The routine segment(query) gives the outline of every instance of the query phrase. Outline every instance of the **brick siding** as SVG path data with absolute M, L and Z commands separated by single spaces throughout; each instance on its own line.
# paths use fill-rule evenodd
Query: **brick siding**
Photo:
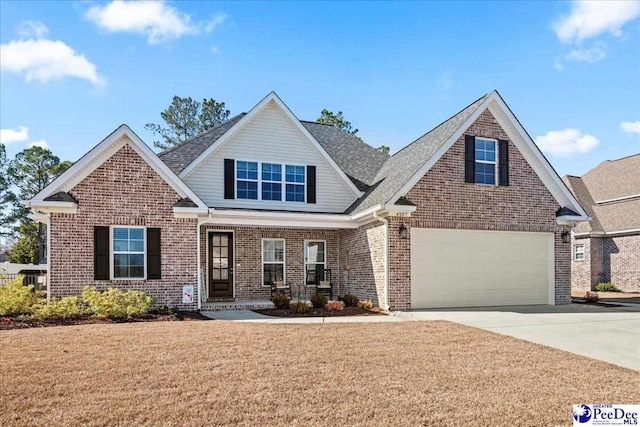
M 417 210 L 411 216 L 411 228 L 441 228 L 482 230 L 540 232 L 553 232 L 555 236 L 556 293 L 555 298 L 556 304 L 570 303 L 571 270 L 570 261 L 571 252 L 570 245 L 562 242 L 561 233 L 565 229 L 556 224 L 555 212 L 560 207 L 535 172 L 513 144 L 509 141 L 509 186 L 489 186 L 466 183 L 464 177 L 465 146 L 464 134 L 497 139 L 510 140 L 488 109 L 478 118 L 407 194 L 407 198 L 417 205 Z M 410 280 L 402 281 L 401 299 L 395 302 L 399 306 L 410 306 Z M 395 268 L 400 269 L 397 276 L 404 277 L 410 274 L 410 262 L 398 264 Z
M 610 282 L 619 290 L 625 292 L 640 292 L 640 236 L 636 235 L 629 236 L 609 237 L 595 237 L 574 239 L 573 244 L 585 244 L 585 261 L 578 261 L 572 260 L 572 289 L 580 291 L 594 290 L 597 284 L 603 282 Z
M 52 214 L 50 235 L 51 247 L 49 264 L 51 296 L 78 295 L 85 285 L 93 285 L 100 289 L 111 287 L 142 290 L 150 294 L 156 303 L 184 309 L 194 309 L 196 304 L 182 305 L 182 285 L 197 284 L 196 219 L 175 219 L 172 212 L 172 206 L 180 197 L 130 146 L 126 145 L 116 153 L 69 192 L 79 201 L 77 212 L 73 214 Z M 93 236 L 94 226 L 108 226 L 113 225 L 132 225 L 161 228 L 162 280 L 109 280 L 94 281 Z

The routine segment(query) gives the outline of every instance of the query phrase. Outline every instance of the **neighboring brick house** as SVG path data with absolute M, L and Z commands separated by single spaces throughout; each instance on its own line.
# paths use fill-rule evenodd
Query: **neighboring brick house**
M 381 153 L 358 138 L 329 125 L 299 120 L 273 92 L 249 111 L 157 155 L 125 124 L 119 127 L 28 203 L 35 218 L 49 225 L 50 296 L 77 294 L 84 285 L 145 290 L 159 303 L 189 309 L 203 308 L 211 301 L 268 300 L 273 282 L 284 282 L 296 290 L 329 279 L 337 295 L 353 293 L 386 308 L 402 310 L 433 307 L 540 304 L 562 304 L 570 302 L 570 263 L 569 224 L 589 219 L 581 207 L 495 90 L 480 98 L 392 156 Z
M 581 177 L 573 176 L 566 176 L 562 178 L 593 220 L 578 224 L 572 231 L 572 289 L 577 290 L 593 290 L 598 283 L 606 282 L 611 283 L 620 291 L 629 292 L 640 292 L 640 154 L 619 159 L 604 161 Z

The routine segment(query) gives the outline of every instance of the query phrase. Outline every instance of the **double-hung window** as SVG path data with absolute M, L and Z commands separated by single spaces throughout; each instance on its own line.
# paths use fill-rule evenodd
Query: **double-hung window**
M 262 163 L 262 200 L 282 201 L 282 164 L 266 163 Z
M 309 240 L 304 243 L 305 280 L 307 285 L 315 284 L 320 280 L 326 280 L 323 276 L 324 269 L 326 268 L 326 253 L 325 249 L 326 245 L 326 241 L 313 241 Z
M 476 137 L 475 142 L 475 182 L 479 184 L 492 185 L 496 185 L 497 167 L 496 140 L 494 140 Z
M 585 258 L 585 245 L 583 244 L 575 244 L 574 247 L 574 261 L 583 261 Z
M 113 267 L 113 279 L 145 279 L 145 229 L 141 227 L 112 227 L 112 245 Z
M 285 243 L 284 239 L 262 239 L 262 257 L 263 279 L 263 285 L 268 286 L 277 281 L 286 282 L 285 275 Z
M 237 161 L 236 168 L 236 197 L 239 199 L 243 199 L 258 200 L 258 162 L 241 161 Z
M 289 202 L 305 202 L 305 166 L 289 165 L 285 165 L 285 173 L 286 191 L 285 200 Z

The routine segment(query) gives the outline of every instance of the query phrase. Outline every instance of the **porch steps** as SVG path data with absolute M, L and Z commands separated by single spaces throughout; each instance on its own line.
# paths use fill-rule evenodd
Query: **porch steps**
M 268 300 L 229 300 L 227 301 L 213 301 L 203 302 L 201 306 L 201 311 L 212 311 L 235 310 L 251 310 L 270 309 L 275 307 L 272 302 Z

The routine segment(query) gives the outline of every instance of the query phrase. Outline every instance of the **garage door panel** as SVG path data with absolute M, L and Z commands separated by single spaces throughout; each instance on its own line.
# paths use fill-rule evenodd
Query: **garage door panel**
M 412 260 L 411 265 L 412 297 L 412 308 L 462 307 L 473 306 L 545 304 L 549 303 L 549 292 L 553 262 L 553 233 L 525 233 L 463 230 L 424 229 L 412 228 L 411 233 Z

